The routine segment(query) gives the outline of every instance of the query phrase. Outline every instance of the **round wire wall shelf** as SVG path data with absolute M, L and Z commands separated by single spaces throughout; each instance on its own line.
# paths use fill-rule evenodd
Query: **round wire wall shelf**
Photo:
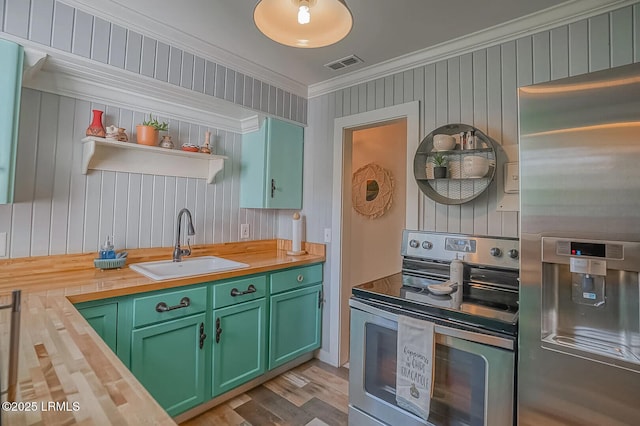
M 432 131 L 421 141 L 414 158 L 414 176 L 421 191 L 430 198 L 439 203 L 450 205 L 462 204 L 471 201 L 481 195 L 489 187 L 495 176 L 496 168 L 496 153 L 497 143 L 474 126 L 458 123 L 442 126 Z M 476 176 L 470 177 L 465 175 L 462 165 L 466 156 L 479 156 L 487 159 L 490 165 L 487 173 L 480 177 Z M 455 136 L 458 141 L 454 149 L 446 151 L 435 151 L 433 145 L 433 135 L 444 134 Z M 447 178 L 434 178 L 434 169 L 433 158 L 437 152 L 447 157 Z M 475 149 L 460 149 L 459 133 L 474 132 L 477 141 Z

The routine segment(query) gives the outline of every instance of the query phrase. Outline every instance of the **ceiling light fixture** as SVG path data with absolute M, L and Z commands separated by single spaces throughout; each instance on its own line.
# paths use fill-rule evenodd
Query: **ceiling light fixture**
M 353 18 L 344 0 L 260 0 L 254 10 L 254 21 L 258 29 L 269 38 L 281 44 L 294 47 L 309 48 L 324 47 L 335 43 L 343 39 L 352 30 Z

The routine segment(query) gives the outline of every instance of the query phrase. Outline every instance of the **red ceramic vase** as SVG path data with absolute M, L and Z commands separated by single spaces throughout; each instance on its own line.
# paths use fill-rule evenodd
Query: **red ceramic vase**
M 92 110 L 93 116 L 92 121 L 86 131 L 86 136 L 100 137 L 103 138 L 106 136 L 106 133 L 102 123 L 102 119 L 103 111 L 97 110 Z

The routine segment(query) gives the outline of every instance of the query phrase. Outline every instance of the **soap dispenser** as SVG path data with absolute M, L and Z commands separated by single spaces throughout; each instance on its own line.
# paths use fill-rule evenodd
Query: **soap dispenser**
M 116 257 L 113 244 L 111 241 L 109 236 L 107 236 L 105 242 L 101 248 L 99 254 L 100 259 L 115 259 Z

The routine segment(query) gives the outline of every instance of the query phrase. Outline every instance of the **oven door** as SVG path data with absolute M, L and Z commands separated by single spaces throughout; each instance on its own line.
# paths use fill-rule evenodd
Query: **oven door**
M 350 402 L 349 423 L 355 425 L 470 425 L 511 426 L 514 422 L 514 367 L 515 361 L 514 340 L 459 329 L 448 326 L 446 321 L 436 320 L 435 337 L 434 386 L 428 422 L 397 406 L 395 398 L 397 336 L 398 309 L 382 309 L 351 298 L 351 331 L 349 393 Z

